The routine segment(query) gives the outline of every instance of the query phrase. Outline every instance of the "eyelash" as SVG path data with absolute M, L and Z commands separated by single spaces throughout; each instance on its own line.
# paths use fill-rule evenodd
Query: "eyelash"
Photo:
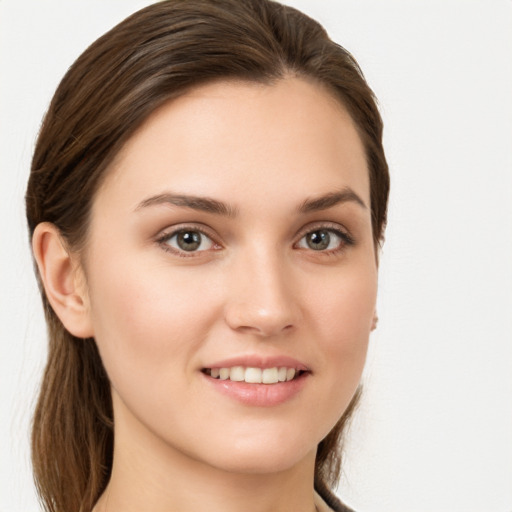
M 156 240 L 163 250 L 179 257 L 187 258 L 196 257 L 205 251 L 188 251 L 178 250 L 170 246 L 167 242 L 179 233 L 188 232 L 197 232 L 211 240 L 214 246 L 220 246 L 212 235 L 204 229 L 199 226 L 189 225 L 191 226 L 184 225 L 161 234 Z
M 316 251 L 312 249 L 303 249 L 325 256 L 335 256 L 343 252 L 348 248 L 355 245 L 355 240 L 348 232 L 341 229 L 338 224 L 326 223 L 310 226 L 299 233 L 299 241 L 295 245 L 299 243 L 303 238 L 309 234 L 319 231 L 326 231 L 330 233 L 334 233 L 340 240 L 339 246 L 333 249 L 328 250 Z
M 195 251 L 188 252 L 183 250 L 178 250 L 170 246 L 167 242 L 179 233 L 188 232 L 197 232 L 211 240 L 214 246 L 220 247 L 211 234 L 199 226 L 190 225 L 190 226 L 185 225 L 178 228 L 174 228 L 161 234 L 156 240 L 158 244 L 163 250 L 179 257 L 188 258 L 193 257 L 197 257 L 202 253 L 206 252 L 209 250 Z M 294 244 L 295 246 L 306 236 L 317 231 L 325 231 L 335 234 L 341 241 L 339 247 L 329 250 L 321 250 L 317 251 L 309 249 L 311 252 L 320 254 L 324 256 L 333 256 L 342 252 L 356 243 L 353 237 L 347 232 L 340 229 L 339 225 L 326 223 L 308 228 L 299 233 L 299 241 Z M 309 250 L 304 248 L 302 250 Z

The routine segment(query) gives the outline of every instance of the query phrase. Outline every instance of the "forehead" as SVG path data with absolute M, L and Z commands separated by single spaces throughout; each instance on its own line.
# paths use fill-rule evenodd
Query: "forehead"
M 119 154 L 99 192 L 98 196 L 121 194 L 133 205 L 145 194 L 156 194 L 168 189 L 178 192 L 212 196 L 232 202 L 243 201 L 259 192 L 268 199 L 277 190 L 286 190 L 289 197 L 319 194 L 350 185 L 369 206 L 369 181 L 364 149 L 353 120 L 339 101 L 322 86 L 300 78 L 287 78 L 272 84 L 237 82 L 217 82 L 196 88 L 156 110 L 127 142 Z

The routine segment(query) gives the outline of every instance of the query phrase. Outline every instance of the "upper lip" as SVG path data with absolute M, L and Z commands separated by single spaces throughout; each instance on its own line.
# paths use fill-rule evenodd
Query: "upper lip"
M 311 371 L 305 364 L 292 357 L 283 355 L 277 356 L 244 355 L 243 355 L 217 361 L 207 365 L 203 368 L 228 368 L 236 366 L 251 367 L 264 369 L 267 368 L 281 367 L 294 368 L 297 370 L 306 371 Z

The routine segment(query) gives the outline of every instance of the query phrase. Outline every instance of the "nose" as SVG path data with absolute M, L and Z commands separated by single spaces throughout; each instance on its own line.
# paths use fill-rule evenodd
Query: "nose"
M 276 336 L 296 329 L 301 321 L 302 315 L 297 292 L 297 282 L 292 275 L 293 271 L 285 261 L 269 250 L 263 254 L 261 251 L 232 268 L 228 280 L 228 298 L 225 310 L 225 319 L 230 328 L 239 332 L 249 333 L 262 337 Z

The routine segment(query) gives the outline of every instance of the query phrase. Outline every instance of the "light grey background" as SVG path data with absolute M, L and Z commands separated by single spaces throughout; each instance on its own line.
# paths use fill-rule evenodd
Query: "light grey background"
M 359 512 L 512 512 L 512 1 L 504 0 L 385 1 L 381 0 L 288 0 L 324 24 L 333 38 L 355 54 L 380 101 L 385 124 L 385 142 L 392 175 L 392 192 L 387 240 L 381 262 L 378 330 L 374 333 L 365 376 L 366 394 L 350 435 L 340 495 Z M 23 193 L 39 122 L 64 71 L 85 47 L 110 27 L 150 1 L 134 0 L 0 0 L 0 330 L 1 419 L 0 426 L 0 512 L 26 512 L 39 510 L 32 487 L 28 450 L 28 426 L 45 353 L 45 329 L 30 258 L 23 213 Z

